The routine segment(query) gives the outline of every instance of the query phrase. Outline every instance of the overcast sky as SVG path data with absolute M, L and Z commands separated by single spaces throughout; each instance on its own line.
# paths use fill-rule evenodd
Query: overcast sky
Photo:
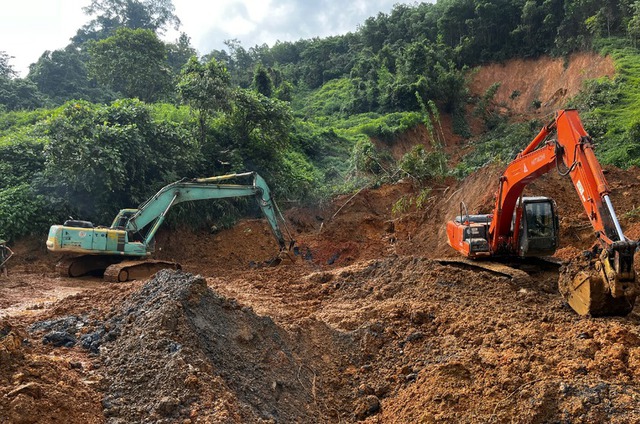
M 315 37 L 322 37 L 356 31 L 358 25 L 363 23 L 367 17 L 376 15 L 380 12 L 390 13 L 395 3 L 415 4 L 415 1 L 381 0 L 211 0 L 207 1 L 187 0 L 173 0 L 176 14 L 182 22 L 181 32 L 185 32 L 191 39 L 191 43 L 201 55 L 216 49 L 224 49 L 224 40 L 236 38 L 247 48 L 264 43 L 271 46 L 276 41 L 293 41 Z M 82 7 L 87 6 L 91 0 L 13 0 L 3 2 L 0 18 L 0 49 L 14 58 L 9 62 L 22 77 L 26 75 L 29 64 L 34 63 L 44 51 L 64 48 L 78 29 L 91 19 L 82 12 Z M 178 36 L 174 33 L 168 33 L 165 41 L 174 41 Z

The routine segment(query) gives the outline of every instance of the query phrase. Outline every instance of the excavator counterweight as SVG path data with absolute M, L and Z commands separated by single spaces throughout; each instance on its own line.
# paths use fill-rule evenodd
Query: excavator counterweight
M 563 267 L 559 280 L 559 290 L 569 304 L 578 314 L 596 316 L 628 314 L 633 308 L 638 289 L 633 263 L 637 242 L 625 238 L 609 197 L 610 191 L 601 167 L 594 153 L 593 142 L 582 126 L 577 111 L 569 109 L 558 111 L 553 121 L 546 125 L 534 139 L 508 166 L 500 178 L 493 214 L 471 216 L 462 202 L 459 216 L 447 223 L 448 244 L 470 259 L 517 257 L 521 258 L 553 255 L 559 245 L 559 223 L 554 200 L 544 197 L 524 197 L 522 193 L 526 185 L 554 168 L 563 176 L 569 176 L 593 228 L 597 242 L 592 251 L 570 262 Z M 555 139 L 549 139 L 555 133 Z

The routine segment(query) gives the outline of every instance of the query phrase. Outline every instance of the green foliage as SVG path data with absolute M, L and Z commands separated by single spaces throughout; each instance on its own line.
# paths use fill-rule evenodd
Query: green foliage
M 597 145 L 596 153 L 602 163 L 615 165 L 623 168 L 640 165 L 640 112 L 640 52 L 630 44 L 629 40 L 614 38 L 599 40 L 598 46 L 603 54 L 610 54 L 614 59 L 617 70 L 615 79 L 603 78 L 587 82 L 581 94 L 574 99 L 571 106 L 579 108 L 585 128 L 594 139 Z
M 317 90 L 299 93 L 294 99 L 292 106 L 301 116 L 307 117 L 328 116 L 332 115 L 337 116 L 346 116 L 347 106 L 352 102 L 353 96 L 353 89 L 351 82 L 348 78 L 341 78 L 329 81 Z
M 258 65 L 254 73 L 253 88 L 259 93 L 267 97 L 272 97 L 274 91 L 273 82 L 271 78 L 266 69 L 262 66 Z
M 114 35 L 91 44 L 89 48 L 90 58 L 88 66 L 90 73 L 101 83 L 129 98 L 138 98 L 142 100 L 151 102 L 159 100 L 166 96 L 170 91 L 171 75 L 166 67 L 167 53 L 165 45 L 151 29 L 137 29 L 119 28 Z
M 423 210 L 427 203 L 432 190 L 428 187 L 420 190 L 420 192 L 416 195 L 405 195 L 399 198 L 392 206 L 392 215 L 400 215 L 405 213 L 409 211 L 413 207 L 418 211 Z
M 208 113 L 210 115 L 218 111 L 227 111 L 230 107 L 230 76 L 223 64 L 213 59 L 204 64 L 200 63 L 196 57 L 192 56 L 183 68 L 181 72 L 180 80 L 176 86 L 183 100 L 197 110 Z
M 623 215 L 625 219 L 632 222 L 636 222 L 640 221 L 640 207 L 633 207 L 632 209 L 624 213 L 624 215 Z
M 9 62 L 13 57 L 8 55 L 5 51 L 0 51 L 0 78 L 8 79 L 17 76 L 15 71 Z
M 32 126 L 51 115 L 51 110 L 39 109 L 38 110 L 28 111 L 21 111 L 0 113 L 0 137 L 16 132 L 20 132 L 28 130 L 30 126 Z M 10 140 L 5 140 L 6 142 L 10 142 Z
M 431 151 L 427 151 L 424 146 L 419 144 L 414 146 L 409 152 L 404 155 L 400 161 L 399 166 L 400 170 L 411 178 L 419 181 L 423 181 L 427 179 L 441 179 L 447 175 L 447 162 L 445 154 L 439 149 L 435 149 Z
M 175 9 L 171 0 L 92 0 L 89 6 L 83 7 L 84 13 L 95 18 L 81 28 L 73 39 L 74 44 L 79 45 L 91 40 L 103 39 L 113 35 L 118 28 L 139 29 L 144 29 L 160 33 L 170 27 L 177 29 L 180 25 L 180 19 L 174 14 Z
M 389 175 L 382 163 L 387 159 L 383 157 L 383 153 L 379 151 L 369 139 L 361 138 L 354 146 L 351 158 L 355 174 L 371 174 L 378 177 L 380 174 Z
M 44 234 L 47 230 L 48 225 L 56 218 L 49 212 L 50 208 L 44 197 L 33 192 L 29 184 L 24 183 L 18 185 L 2 189 L 0 189 L 0 238 L 6 239 L 10 241 L 32 234 Z
M 503 118 L 496 107 L 494 100 L 495 95 L 500 87 L 501 83 L 497 81 L 488 88 L 479 100 L 474 111 L 475 115 L 480 117 L 483 121 L 487 130 L 491 130 L 497 127 L 503 120 Z
M 229 117 L 229 121 L 236 143 L 247 150 L 256 149 L 262 146 L 262 151 L 267 154 L 269 150 L 284 150 L 289 145 L 289 133 L 292 120 L 291 109 L 287 103 L 274 99 L 269 98 L 261 94 L 247 90 L 239 89 L 234 92 L 233 99 L 233 108 Z
M 230 76 L 224 65 L 213 58 L 204 64 L 199 62 L 193 55 L 182 69 L 177 86 L 177 90 L 183 101 L 197 111 L 200 133 L 200 140 L 203 144 L 206 140 L 208 122 L 217 112 L 229 111 L 231 107 L 231 99 Z
M 276 98 L 282 101 L 291 102 L 293 98 L 294 87 L 289 81 L 285 81 L 276 89 Z
M 351 127 L 350 132 L 361 133 L 373 138 L 377 138 L 383 141 L 390 142 L 398 135 L 411 129 L 423 122 L 421 114 L 416 112 L 406 112 L 404 113 L 393 113 L 371 119 L 370 115 L 363 115 L 364 122 Z M 348 122 L 355 122 L 351 118 Z
M 470 154 L 466 155 L 463 159 L 456 167 L 454 174 L 461 178 L 492 162 L 503 162 L 507 163 L 514 159 L 519 152 L 526 147 L 539 131 L 542 126 L 542 124 L 535 120 L 530 122 L 509 124 L 504 122 L 472 143 L 472 149 Z
M 279 198 L 291 201 L 311 201 L 316 200 L 323 194 L 323 187 L 325 180 L 323 173 L 302 153 L 294 150 L 287 150 L 282 157 L 281 166 L 275 174 L 271 173 L 274 178 L 271 179 L 273 187 L 276 187 L 279 194 Z
M 40 107 L 45 104 L 44 96 L 38 91 L 37 86 L 30 81 L 25 79 L 13 79 L 0 77 L 0 112 L 4 110 L 8 111 L 27 110 L 31 110 Z
M 169 43 L 166 45 L 167 53 L 167 61 L 174 75 L 179 75 L 183 66 L 185 66 L 191 57 L 197 56 L 197 51 L 191 46 L 189 37 L 185 33 L 181 33 L 178 39 L 173 43 Z
M 44 167 L 44 158 L 43 154 L 44 142 L 27 129 L 23 128 L 19 131 L 15 132 L 10 136 L 0 138 L 0 187 L 6 188 L 15 186 L 26 183 L 30 183 L 35 175 L 42 171 Z
M 149 107 L 136 100 L 115 101 L 111 106 L 98 106 L 83 102 L 69 103 L 59 109 L 45 125 L 49 141 L 45 148 L 45 169 L 39 188 L 52 204 L 59 204 L 73 215 L 107 223 L 123 205 L 136 205 L 147 199 L 156 189 L 181 176 L 189 176 L 199 158 L 198 153 L 187 132 L 179 126 L 169 123 L 152 121 Z
M 103 86 L 98 86 L 89 77 L 86 63 L 88 59 L 87 53 L 70 46 L 63 50 L 46 51 L 42 54 L 36 63 L 31 65 L 27 79 L 35 84 L 40 92 L 48 97 L 52 103 L 59 105 L 71 99 L 86 100 L 91 100 L 95 102 L 107 102 L 116 99 L 115 93 Z

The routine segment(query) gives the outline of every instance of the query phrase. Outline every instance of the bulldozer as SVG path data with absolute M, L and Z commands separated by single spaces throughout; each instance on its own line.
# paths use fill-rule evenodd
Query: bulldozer
M 171 207 L 181 202 L 251 196 L 255 197 L 261 210 L 266 218 L 279 247 L 279 253 L 270 263 L 275 264 L 292 250 L 295 242 L 288 231 L 288 241 L 279 227 L 284 219 L 272 197 L 271 192 L 265 180 L 255 172 L 246 172 L 205 178 L 185 179 L 169 184 L 161 189 L 153 196 L 135 209 L 121 209 L 109 227 L 103 226 L 94 226 L 93 222 L 78 220 L 68 220 L 62 225 L 54 225 L 50 227 L 46 244 L 49 252 L 75 255 L 58 261 L 56 268 L 60 275 L 66 277 L 77 277 L 89 274 L 102 273 L 106 281 L 121 282 L 145 278 L 164 268 L 180 268 L 179 264 L 168 261 L 148 259 L 154 251 L 154 238 Z M 252 184 L 238 184 L 220 183 L 233 179 L 252 178 Z
M 595 155 L 593 141 L 584 129 L 576 109 L 558 110 L 554 117 L 507 167 L 500 177 L 495 206 L 491 214 L 469 214 L 464 202 L 460 204 L 459 214 L 447 224 L 448 244 L 467 258 L 478 261 L 502 258 L 538 258 L 554 254 L 559 245 L 559 222 L 555 200 L 542 196 L 529 197 L 523 196 L 524 187 L 537 178 L 555 168 L 562 176 L 569 176 L 593 228 L 596 242 L 594 248 L 584 255 L 584 261 L 569 263 L 564 267 L 558 282 L 559 290 L 571 308 L 581 315 L 599 316 L 626 315 L 633 309 L 638 290 L 634 264 L 634 255 L 639 243 L 625 237 L 610 198 L 610 190 L 601 167 Z

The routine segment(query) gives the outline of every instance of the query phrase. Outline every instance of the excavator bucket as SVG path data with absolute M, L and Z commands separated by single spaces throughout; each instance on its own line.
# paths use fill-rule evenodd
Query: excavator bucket
M 295 263 L 295 257 L 292 253 L 285 250 L 281 250 L 278 255 L 274 257 L 260 263 L 256 263 L 252 262 L 251 265 L 258 268 L 267 267 L 275 267 L 281 265 L 289 265 Z
M 618 290 L 614 298 L 611 285 L 608 280 L 600 259 L 589 261 L 573 261 L 563 267 L 558 282 L 559 290 L 571 308 L 581 315 L 594 317 L 603 316 L 624 316 L 631 312 L 634 306 L 636 296 L 635 287 L 635 274 L 632 281 L 628 281 L 625 290 Z

